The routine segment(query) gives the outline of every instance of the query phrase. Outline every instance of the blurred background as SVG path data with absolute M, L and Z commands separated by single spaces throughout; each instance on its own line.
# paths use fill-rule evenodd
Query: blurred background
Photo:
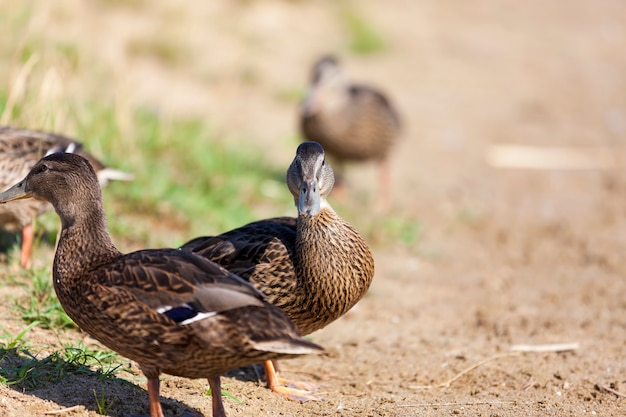
M 296 213 L 283 176 L 301 139 L 298 127 L 299 106 L 305 96 L 313 62 L 322 54 L 335 53 L 351 79 L 381 88 L 397 107 L 403 122 L 402 136 L 390 155 L 392 187 L 388 210 L 375 211 L 377 166 L 357 163 L 348 167 L 346 196 L 330 195 L 331 204 L 363 234 L 375 252 L 377 273 L 372 288 L 357 310 L 315 335 L 315 340 L 331 350 L 333 368 L 327 371 L 325 359 L 307 358 L 289 367 L 316 375 L 332 394 L 326 402 L 307 405 L 276 403 L 276 411 L 286 407 L 298 416 L 303 406 L 313 414 L 361 415 L 364 409 L 386 416 L 408 415 L 416 409 L 395 409 L 412 401 L 463 403 L 494 400 L 500 415 L 580 415 L 592 409 L 609 416 L 624 403 L 597 387 L 607 385 L 623 391 L 625 323 L 626 161 L 626 2 L 619 0 L 518 1 L 348 0 L 168 1 L 164 0 L 1 0 L 0 5 L 0 124 L 59 132 L 76 138 L 110 166 L 135 174 L 133 183 L 113 183 L 103 191 L 114 242 L 124 251 L 147 247 L 176 246 L 195 236 L 218 233 L 257 219 Z M 421 390 L 452 377 L 470 365 L 519 343 L 552 343 L 578 341 L 582 349 L 574 354 L 525 356 L 478 369 L 448 389 Z M 41 231 L 58 229 L 56 215 L 49 213 L 38 230 L 49 252 L 36 247 L 34 257 L 48 283 L 54 239 Z M 425 407 L 422 415 L 441 415 L 441 409 Z M 253 384 L 248 398 L 261 395 Z M 248 405 L 231 405 L 249 413 Z
M 422 226 L 419 218 L 454 204 L 452 217 L 459 211 L 480 211 L 493 194 L 488 186 L 473 190 L 474 182 L 487 181 L 484 155 L 492 144 L 554 145 L 618 147 L 621 153 L 626 142 L 626 58 L 621 52 L 626 42 L 623 7 L 620 1 L 527 3 L 503 0 L 474 2 L 394 1 L 389 3 L 342 1 L 257 1 L 178 2 L 135 0 L 54 1 L 3 1 L 0 5 L 0 95 L 1 123 L 74 135 L 110 165 L 136 174 L 134 184 L 115 184 L 107 201 L 122 206 L 109 208 L 113 232 L 153 245 L 175 245 L 191 235 L 217 232 L 256 218 L 293 213 L 291 198 L 283 184 L 283 174 L 300 139 L 297 122 L 298 108 L 306 92 L 312 64 L 322 53 L 336 53 L 350 77 L 376 86 L 386 92 L 400 112 L 404 123 L 403 137 L 392 154 L 392 216 L 377 216 L 368 209 L 376 193 L 374 167 L 357 165 L 349 170 L 351 194 L 340 203 L 353 222 L 367 216 L 360 225 L 374 241 L 416 244 Z M 142 219 L 153 214 L 159 217 L 157 224 L 144 225 Z

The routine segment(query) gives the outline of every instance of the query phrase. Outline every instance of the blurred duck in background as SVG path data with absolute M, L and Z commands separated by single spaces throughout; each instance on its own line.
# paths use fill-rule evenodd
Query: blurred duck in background
M 336 164 L 337 185 L 342 186 L 346 162 L 355 162 L 376 161 L 380 165 L 379 179 L 378 206 L 386 206 L 390 197 L 390 178 L 388 156 L 399 135 L 401 124 L 398 114 L 387 97 L 380 91 L 368 85 L 352 83 L 342 71 L 336 58 L 332 56 L 324 56 L 316 62 L 313 68 L 309 90 L 300 112 L 300 126 L 302 134 L 307 141 L 315 141 L 321 144 Z
M 0 192 L 25 177 L 38 160 L 47 155 L 54 153 L 75 153 L 87 159 L 95 170 L 101 185 L 106 185 L 109 180 L 119 180 L 128 181 L 132 179 L 132 175 L 105 167 L 101 162 L 84 150 L 81 143 L 73 139 L 60 135 L 38 131 L 9 127 L 0 127 Z M 20 261 L 20 266 L 25 267 L 29 264 L 33 243 L 35 218 L 53 207 L 47 202 L 33 199 L 15 201 L 12 205 L 0 205 L 0 227 L 11 232 L 21 231 L 22 241 Z

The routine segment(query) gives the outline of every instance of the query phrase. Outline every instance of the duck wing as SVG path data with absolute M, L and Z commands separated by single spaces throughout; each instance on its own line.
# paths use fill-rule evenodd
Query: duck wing
M 207 236 L 196 238 L 184 244 L 180 249 L 193 252 L 221 265 L 246 280 L 250 280 L 251 276 L 260 274 L 263 269 L 270 267 L 274 268 L 278 265 L 291 271 L 282 271 L 286 273 L 296 274 L 293 270 L 296 235 L 296 219 L 292 217 L 278 217 L 254 222 L 217 236 Z
M 212 314 L 248 306 L 263 306 L 264 295 L 245 281 L 216 264 L 189 252 L 173 249 L 159 249 L 157 250 L 143 250 L 125 255 L 108 264 L 106 269 L 98 275 L 98 283 L 104 288 L 115 288 L 131 294 L 140 302 L 160 314 L 164 314 L 177 322 L 182 318 L 188 320 L 199 315 Z

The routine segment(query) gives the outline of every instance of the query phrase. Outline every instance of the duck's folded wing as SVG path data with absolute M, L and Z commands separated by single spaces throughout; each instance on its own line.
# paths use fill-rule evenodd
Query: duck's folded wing
M 292 258 L 295 246 L 296 228 L 296 219 L 291 217 L 280 217 L 251 223 L 218 236 L 208 236 L 196 238 L 184 244 L 180 249 L 194 252 L 225 267 L 230 271 L 241 276 L 242 278 L 247 279 L 257 265 L 271 262 L 278 257 Z
M 125 335 L 124 340 L 133 340 L 152 344 L 155 354 L 175 355 L 179 347 L 188 345 L 192 341 L 210 344 L 219 343 L 242 347 L 251 343 L 250 348 L 255 350 L 299 354 L 303 352 L 290 352 L 300 337 L 291 321 L 277 308 L 266 302 L 263 295 L 251 285 L 217 265 L 195 254 L 177 249 L 139 251 L 118 258 L 93 276 L 96 282 L 89 283 L 89 296 L 93 309 L 90 314 L 100 318 L 86 322 L 92 325 L 85 330 L 102 335 L 104 331 L 95 332 L 95 326 L 99 325 L 115 330 L 115 335 L 101 337 L 102 342 L 117 350 L 126 348 L 120 345 L 118 334 Z M 283 338 L 288 349 L 275 346 Z
M 195 254 L 173 249 L 139 251 L 126 255 L 113 262 L 103 273 L 99 274 L 98 279 L 100 285 L 111 288 L 123 293 L 131 294 L 136 299 L 136 303 L 162 314 L 179 323 L 188 323 L 216 313 L 248 306 L 260 306 L 264 304 L 264 296 L 251 285 L 223 268 Z

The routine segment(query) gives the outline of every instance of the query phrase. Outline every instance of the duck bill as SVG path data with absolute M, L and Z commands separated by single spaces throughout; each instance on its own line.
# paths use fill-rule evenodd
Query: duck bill
M 309 181 L 304 181 L 302 184 L 299 195 L 298 206 L 298 210 L 301 215 L 313 216 L 319 213 L 320 209 L 320 191 L 316 180 Z
M 25 181 L 23 180 L 10 188 L 0 194 L 0 203 L 4 203 L 9 202 L 15 200 L 24 199 L 32 197 L 32 193 L 25 190 Z

